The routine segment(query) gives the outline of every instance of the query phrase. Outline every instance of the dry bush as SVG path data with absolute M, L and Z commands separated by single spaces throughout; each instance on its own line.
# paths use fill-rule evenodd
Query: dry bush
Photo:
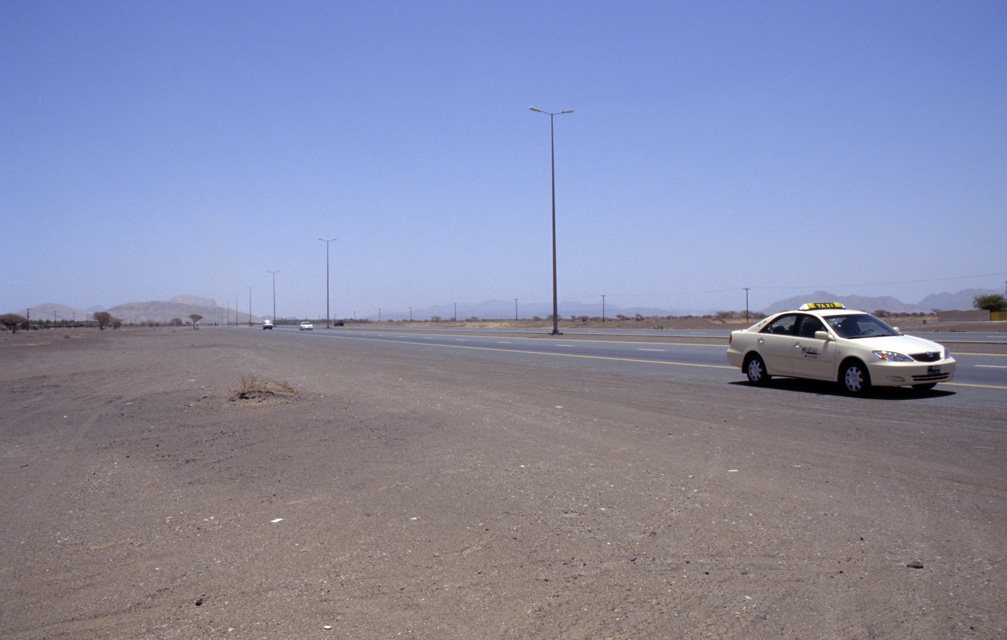
M 278 398 L 295 398 L 300 394 L 286 382 L 277 382 L 264 379 L 254 374 L 247 375 L 242 374 L 239 387 L 231 392 L 230 401 L 247 400 L 251 399 L 262 400 Z

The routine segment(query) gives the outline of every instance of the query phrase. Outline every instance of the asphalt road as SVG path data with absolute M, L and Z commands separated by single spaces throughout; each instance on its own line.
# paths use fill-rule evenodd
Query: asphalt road
M 462 357 L 553 366 L 558 368 L 592 371 L 609 371 L 638 376 L 714 384 L 730 384 L 745 380 L 741 372 L 726 363 L 726 332 L 721 336 L 709 331 L 664 333 L 659 336 L 638 331 L 607 334 L 603 337 L 587 333 L 551 336 L 538 331 L 534 336 L 524 332 L 483 330 L 478 331 L 339 329 L 304 332 L 286 328 L 274 330 L 278 333 L 298 334 L 302 339 L 367 341 L 400 348 L 422 348 L 448 350 Z M 908 389 L 878 389 L 875 395 L 880 397 L 903 398 L 909 396 L 970 403 L 978 406 L 1007 403 L 1007 353 L 995 353 L 997 345 L 984 346 L 984 334 L 968 335 L 967 340 L 973 353 L 956 351 L 956 343 L 947 339 L 949 334 L 913 334 L 932 339 L 942 339 L 951 347 L 958 364 L 955 382 L 941 384 L 931 393 L 919 394 Z M 778 379 L 773 384 L 819 393 L 838 392 L 829 385 Z M 956 341 L 963 341 L 962 335 L 955 335 Z

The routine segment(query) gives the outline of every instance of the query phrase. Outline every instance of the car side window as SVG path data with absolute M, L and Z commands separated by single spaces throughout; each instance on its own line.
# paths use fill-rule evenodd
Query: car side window
M 827 330 L 818 318 L 808 315 L 803 315 L 800 324 L 798 331 L 798 336 L 805 338 L 814 338 L 815 332 Z
M 794 331 L 796 326 L 797 314 L 788 314 L 776 319 L 761 330 L 760 333 L 766 333 L 776 335 L 794 335 Z

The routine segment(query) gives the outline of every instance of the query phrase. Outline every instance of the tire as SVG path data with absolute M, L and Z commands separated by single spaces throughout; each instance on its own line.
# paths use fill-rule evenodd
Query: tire
M 855 360 L 851 360 L 843 365 L 840 372 L 838 381 L 840 386 L 844 393 L 855 396 L 863 395 L 869 390 L 871 385 L 869 372 L 866 367 L 862 362 Z
M 771 377 L 767 372 L 765 363 L 760 356 L 756 354 L 752 354 L 746 358 L 744 365 L 744 371 L 748 378 L 750 384 L 761 386 L 765 385 L 770 381 Z

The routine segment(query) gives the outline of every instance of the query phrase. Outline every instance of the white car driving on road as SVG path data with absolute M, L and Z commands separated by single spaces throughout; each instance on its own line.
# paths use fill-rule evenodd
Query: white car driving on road
M 313 330 L 313 324 L 310 322 L 305 321 L 305 322 L 300 323 L 299 328 L 300 331 L 305 331 L 305 330 L 309 331 Z
M 768 382 L 772 376 L 778 376 L 837 381 L 844 392 L 853 395 L 861 394 L 872 386 L 910 386 L 919 390 L 930 390 L 939 382 L 948 382 L 954 378 L 957 363 L 946 348 L 935 342 L 903 334 L 872 315 L 862 311 L 848 310 L 839 302 L 805 304 L 797 310 L 774 314 L 746 329 L 731 332 L 727 354 L 728 363 L 741 369 L 751 383 L 760 385 Z

